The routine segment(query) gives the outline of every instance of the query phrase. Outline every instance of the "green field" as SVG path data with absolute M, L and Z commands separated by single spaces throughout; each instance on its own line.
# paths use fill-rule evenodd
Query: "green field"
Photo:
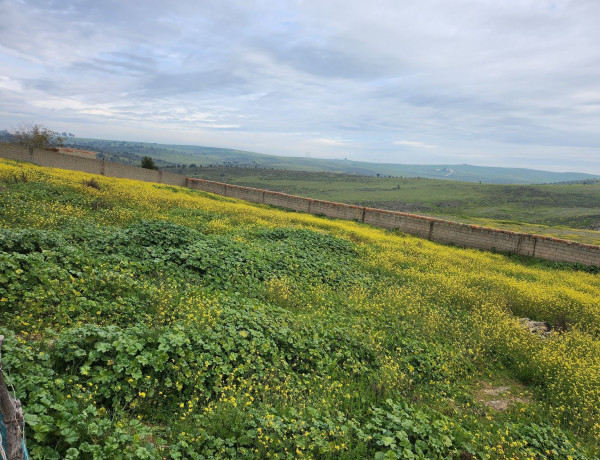
M 271 168 L 279 170 L 323 172 L 330 172 L 354 175 L 372 176 L 419 177 L 476 182 L 481 181 L 485 183 L 548 183 L 591 179 L 599 180 L 600 176 L 581 173 L 560 173 L 519 168 L 486 167 L 467 165 L 414 165 L 383 163 L 374 163 L 341 159 L 326 159 L 269 155 L 233 149 L 185 145 L 173 145 L 150 143 L 78 138 L 68 138 L 69 145 L 94 150 L 112 161 L 120 161 L 128 164 L 139 165 L 143 156 L 149 156 L 155 159 L 159 167 L 179 165 L 189 166 L 193 164 L 204 167 L 211 166 L 225 166 Z
M 395 165 L 348 161 L 282 157 L 222 148 L 74 138 L 70 143 L 97 151 L 110 160 L 139 165 L 143 156 L 152 156 L 161 169 L 191 176 L 277 191 L 314 198 L 434 216 L 460 222 L 527 233 L 539 234 L 592 244 L 600 244 L 600 183 L 598 176 L 566 173 L 554 173 L 514 168 L 494 168 L 465 165 Z
M 441 217 L 451 220 L 523 232 L 541 234 L 600 245 L 600 232 L 592 229 L 600 229 L 600 181 L 584 184 L 514 185 L 485 184 L 412 178 L 391 178 L 344 175 L 340 174 L 256 169 L 252 168 L 189 168 L 192 176 L 240 185 L 260 188 L 331 201 L 363 205 L 386 209 Z
M 445 458 L 596 458 L 600 448 L 600 281 L 597 270 L 447 246 L 355 223 L 278 210 L 188 189 L 46 168 L 0 160 L 0 334 L 7 336 L 2 352 L 3 369 L 24 405 L 28 448 L 35 459 L 292 458 L 344 459 Z M 534 332 L 525 318 L 546 322 L 545 333 Z

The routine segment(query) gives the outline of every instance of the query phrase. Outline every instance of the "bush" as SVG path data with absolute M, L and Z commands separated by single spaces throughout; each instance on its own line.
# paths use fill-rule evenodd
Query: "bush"
M 146 156 L 142 159 L 141 163 L 141 167 L 146 169 L 157 170 L 158 170 L 158 168 L 151 157 Z

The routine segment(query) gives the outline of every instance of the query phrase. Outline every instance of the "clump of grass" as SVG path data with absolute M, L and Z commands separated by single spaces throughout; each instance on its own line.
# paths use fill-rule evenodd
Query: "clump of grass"
M 91 205 L 91 209 L 94 211 L 98 211 L 107 209 L 111 209 L 113 208 L 113 204 L 111 202 L 104 199 L 98 199 L 93 201 Z
M 99 190 L 101 189 L 99 182 L 94 179 L 95 178 L 91 178 L 87 180 L 84 180 L 82 185 Z

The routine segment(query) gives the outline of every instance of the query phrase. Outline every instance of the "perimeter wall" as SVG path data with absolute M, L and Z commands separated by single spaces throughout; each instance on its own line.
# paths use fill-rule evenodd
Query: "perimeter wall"
M 19 145 L 0 143 L 0 157 L 14 160 L 31 162 L 40 166 L 73 170 L 112 177 L 124 178 L 182 186 L 186 186 L 186 177 L 183 175 L 153 170 L 95 159 L 76 156 L 63 153 L 40 149 L 34 149 L 30 151 Z
M 29 151 L 21 146 L 0 143 L 0 157 L 21 161 L 28 161 L 41 166 L 81 171 L 94 174 L 181 186 L 187 187 L 255 203 L 270 205 L 305 213 L 361 222 L 388 229 L 393 229 L 441 243 L 450 243 L 458 246 L 513 253 L 556 261 L 561 261 L 600 266 L 600 246 L 591 245 L 536 235 L 520 233 L 452 222 L 430 217 L 311 199 L 288 194 L 200 179 L 188 178 L 182 175 L 152 170 L 44 150 Z

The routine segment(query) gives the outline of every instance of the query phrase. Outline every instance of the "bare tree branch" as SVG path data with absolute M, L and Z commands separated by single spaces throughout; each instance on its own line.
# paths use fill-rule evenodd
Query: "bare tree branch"
M 37 148 L 39 149 L 63 145 L 63 137 L 59 136 L 59 133 L 55 132 L 40 124 L 24 123 L 9 131 L 10 136 L 18 143 L 30 149 Z

